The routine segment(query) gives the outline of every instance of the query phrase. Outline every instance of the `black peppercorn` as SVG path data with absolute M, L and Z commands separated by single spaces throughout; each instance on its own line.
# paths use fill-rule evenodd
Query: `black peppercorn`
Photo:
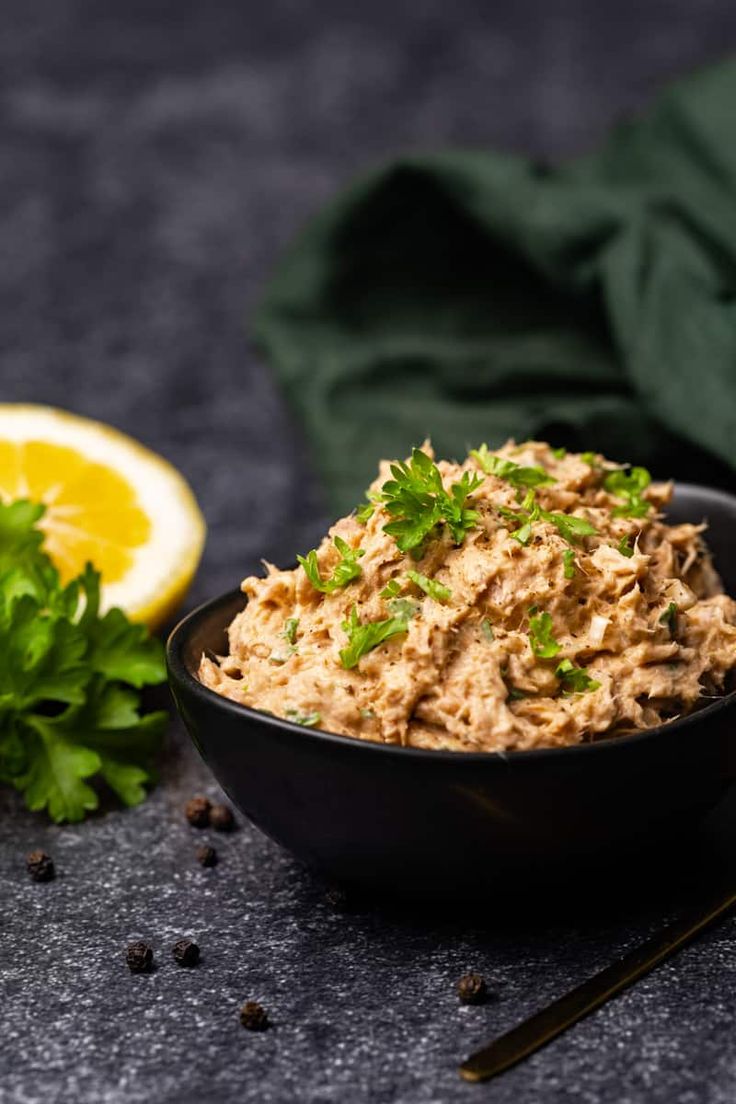
M 153 963 L 153 951 L 151 947 L 143 941 L 139 940 L 134 942 L 127 947 L 126 956 L 126 961 L 129 968 L 132 973 L 143 973 L 148 972 L 152 969 Z
M 203 867 L 212 867 L 216 865 L 218 860 L 217 853 L 213 847 L 207 845 L 203 845 L 197 848 L 196 853 L 197 860 Z
M 261 1031 L 266 1030 L 269 1026 L 269 1021 L 267 1012 L 258 1002 L 252 1001 L 247 1001 L 242 1007 L 240 1011 L 240 1021 L 242 1026 L 251 1031 Z
M 233 830 L 235 823 L 232 811 L 227 805 L 221 804 L 216 804 L 211 807 L 209 817 L 211 827 L 218 831 L 224 832 L 228 832 Z
M 337 912 L 349 912 L 351 905 L 351 901 L 347 892 L 342 887 L 334 886 L 327 890 L 325 894 L 325 903 L 333 910 Z
M 487 989 L 485 981 L 481 975 L 472 972 L 461 977 L 457 984 L 457 992 L 460 1002 L 466 1004 L 480 1004 L 485 1001 L 487 994 Z
M 55 875 L 55 870 L 53 861 L 50 856 L 41 850 L 36 850 L 26 855 L 26 864 L 28 872 L 33 880 L 39 882 L 46 882 L 52 880 Z
M 184 811 L 187 819 L 190 824 L 197 828 L 203 828 L 208 827 L 210 816 L 211 805 L 207 797 L 195 796 L 186 803 Z
M 172 948 L 172 953 L 175 960 L 179 965 L 187 967 L 193 967 L 199 962 L 200 952 L 198 945 L 189 939 L 184 938 L 177 941 Z

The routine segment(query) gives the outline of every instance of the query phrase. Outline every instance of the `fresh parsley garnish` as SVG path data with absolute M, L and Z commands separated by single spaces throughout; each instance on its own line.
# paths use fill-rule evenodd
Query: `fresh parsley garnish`
M 299 618 L 288 618 L 285 620 L 284 629 L 280 635 L 293 647 L 296 643 L 296 639 L 299 623 Z
M 126 806 L 137 804 L 146 796 L 144 786 L 154 779 L 152 764 L 167 718 L 165 711 L 141 715 L 139 688 L 166 681 L 162 646 L 142 625 L 131 624 L 119 608 L 100 616 L 100 575 L 89 563 L 79 577 L 62 587 L 58 572 L 42 548 L 43 533 L 36 527 L 44 512 L 44 505 L 21 501 L 0 507 L 0 779 L 21 791 L 31 811 L 47 810 L 54 822 L 78 821 L 98 806 L 98 795 L 89 782 L 101 778 Z
M 565 458 L 567 454 L 567 451 L 565 447 L 557 447 L 551 449 L 552 454 L 556 459 L 560 460 Z
M 588 520 L 571 515 L 540 510 L 540 515 L 542 519 L 555 526 L 560 534 L 568 543 L 577 544 L 583 537 L 596 534 L 597 530 Z
M 392 637 L 407 632 L 410 615 L 400 614 L 384 620 L 361 623 L 354 605 L 348 619 L 341 625 L 348 638 L 348 646 L 342 649 L 339 654 L 342 665 L 345 669 L 354 668 L 365 654 Z
M 580 459 L 590 467 L 594 469 L 600 469 L 601 465 L 597 453 L 590 451 L 586 451 L 580 454 Z
M 630 517 L 634 518 L 646 516 L 651 508 L 651 504 L 642 497 L 644 490 L 651 484 L 651 476 L 647 469 L 640 467 L 634 467 L 627 471 L 617 470 L 608 473 L 603 483 L 604 489 L 613 496 L 624 500 L 623 504 L 614 508 L 612 512 L 613 516 Z
M 364 550 L 359 548 L 354 550 L 341 537 L 335 536 L 333 543 L 341 558 L 335 567 L 329 579 L 323 580 L 320 573 L 316 550 L 311 550 L 306 557 L 297 556 L 298 561 L 304 569 L 310 582 L 315 589 L 323 593 L 331 593 L 347 585 L 352 581 L 360 577 L 363 572 L 357 560 L 364 555 Z
M 396 579 L 391 579 L 381 591 L 379 596 L 385 599 L 389 599 L 397 597 L 400 593 L 401 589 L 401 583 Z
M 575 553 L 574 549 L 570 548 L 563 552 L 562 556 L 564 567 L 564 578 L 571 579 L 575 577 Z
M 555 671 L 556 677 L 561 681 L 563 692 L 567 694 L 587 692 L 599 688 L 601 684 L 590 676 L 586 668 L 578 667 L 569 659 L 563 659 L 558 665 Z
M 378 498 L 377 493 L 368 491 L 366 494 L 366 501 L 356 508 L 355 515 L 358 521 L 362 524 L 366 524 L 368 520 L 372 517 L 375 511 Z
M 553 658 L 561 651 L 561 646 L 553 635 L 553 624 L 551 616 L 546 611 L 534 616 L 530 616 L 529 625 L 529 638 L 533 653 L 536 657 L 546 659 Z
M 397 597 L 389 600 L 387 604 L 392 617 L 399 617 L 408 620 L 415 616 L 420 608 L 419 603 L 410 598 Z
M 543 510 L 536 501 L 534 489 L 529 489 L 519 513 L 504 507 L 499 507 L 499 511 L 503 517 L 516 522 L 519 528 L 510 535 L 522 545 L 528 544 L 532 534 L 533 523 L 541 519 L 555 526 L 562 537 L 571 544 L 577 544 L 582 537 L 596 534 L 597 530 L 588 520 L 565 514 Z
M 431 579 L 424 575 L 414 570 L 408 570 L 407 573 L 409 579 L 422 589 L 426 594 L 434 600 L 441 603 L 451 600 L 452 592 L 450 588 L 436 580 Z
M 395 519 L 384 526 L 384 531 L 393 536 L 400 551 L 419 553 L 425 542 L 438 531 L 441 524 L 446 526 L 456 544 L 462 543 L 467 532 L 476 526 L 479 513 L 466 505 L 468 497 L 482 484 L 483 477 L 465 472 L 460 480 L 452 485 L 449 492 L 445 490 L 439 470 L 429 456 L 420 449 L 414 448 L 410 462 L 397 462 L 391 465 L 392 478 L 382 485 L 381 500 L 386 510 Z
M 318 711 L 304 714 L 297 710 L 288 708 L 285 712 L 285 717 L 294 723 L 307 727 L 314 727 L 320 724 L 321 720 L 321 715 Z
M 490 621 L 487 617 L 481 620 L 481 631 L 484 637 L 491 643 L 495 638 L 494 630 Z
M 487 474 L 494 475 L 508 482 L 513 486 L 520 489 L 552 484 L 556 481 L 540 466 L 522 466 L 513 461 L 493 455 L 484 443 L 478 449 L 472 450 L 469 455 L 473 456 Z
M 675 602 L 671 601 L 659 618 L 659 623 L 667 627 L 671 635 L 674 635 L 677 625 L 677 620 L 678 608 Z
M 630 539 L 628 535 L 624 535 L 619 542 L 617 546 L 617 551 L 626 558 L 631 558 L 634 553 L 634 549 L 630 542 Z

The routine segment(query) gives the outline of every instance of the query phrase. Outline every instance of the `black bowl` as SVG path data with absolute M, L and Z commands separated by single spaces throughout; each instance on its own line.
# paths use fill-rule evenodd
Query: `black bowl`
M 170 680 L 177 707 L 200 753 L 235 804 L 264 832 L 330 879 L 404 891 L 489 890 L 501 883 L 529 883 L 562 871 L 569 874 L 654 843 L 670 850 L 725 793 L 736 768 L 736 692 L 714 700 L 689 716 L 637 734 L 569 748 L 513 752 L 504 754 L 443 752 L 388 746 L 306 728 L 234 703 L 201 685 L 195 675 L 202 652 L 226 653 L 225 629 L 246 599 L 237 590 L 209 602 L 186 617 L 171 634 L 167 651 Z M 701 487 L 680 485 L 668 512 L 671 521 L 709 521 L 708 540 L 728 591 L 736 594 L 736 497 Z

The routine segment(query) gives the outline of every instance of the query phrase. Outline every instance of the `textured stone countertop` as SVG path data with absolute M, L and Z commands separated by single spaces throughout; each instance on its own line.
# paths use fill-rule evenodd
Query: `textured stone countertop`
M 315 7 L 281 0 L 262 6 L 217 0 L 5 0 L 0 48 L 0 399 L 50 402 L 112 422 L 168 455 L 192 480 L 208 518 L 210 541 L 189 605 L 234 585 L 264 556 L 281 563 L 314 544 L 327 519 L 298 431 L 247 342 L 246 317 L 279 251 L 305 218 L 355 171 L 401 149 L 451 144 L 492 145 L 550 155 L 584 148 L 622 111 L 643 101 L 666 77 L 736 44 L 736 8 L 727 0 L 636 3 L 632 0 L 529 0 L 491 5 L 474 0 L 358 5 L 326 0 Z M 408 1104 L 485 1100 L 531 1104 L 731 1104 L 736 1098 L 736 927 L 727 920 L 615 1002 L 491 1086 L 466 1086 L 454 1071 L 463 1055 L 633 944 L 696 895 L 697 857 L 672 854 L 641 883 L 613 882 L 604 897 L 559 908 L 555 892 L 539 897 L 522 917 L 506 916 L 502 900 L 479 911 L 457 899 L 444 911 L 408 912 L 373 901 L 341 914 L 324 904 L 324 887 L 243 820 L 236 834 L 214 838 L 222 861 L 207 871 L 193 860 L 199 835 L 181 816 L 185 798 L 217 788 L 174 722 L 159 785 L 142 807 L 109 810 L 80 826 L 55 828 L 0 790 L 0 1104 L 287 1103 Z M 495 998 L 479 1008 L 459 1008 L 453 985 L 469 967 L 487 975 Z M 130 976 L 122 952 L 134 936 L 154 943 L 159 968 L 149 976 Z M 22 856 L 36 846 L 53 854 L 59 877 L 44 886 L 27 879 Z M 247 997 L 264 1001 L 274 1028 L 260 1036 L 241 1029 L 236 1010 Z M 169 947 L 180 934 L 194 936 L 203 960 L 195 971 L 176 968 Z M 727 850 L 733 837 L 728 809 L 718 837 Z

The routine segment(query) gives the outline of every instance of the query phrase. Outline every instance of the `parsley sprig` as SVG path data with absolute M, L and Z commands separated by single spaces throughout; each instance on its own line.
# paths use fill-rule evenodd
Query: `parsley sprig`
M 613 496 L 624 500 L 623 504 L 614 508 L 612 512 L 613 516 L 637 518 L 646 516 L 651 509 L 651 503 L 642 497 L 644 490 L 651 484 L 651 476 L 647 469 L 640 467 L 632 467 L 629 471 L 619 470 L 609 472 L 603 483 L 604 489 Z
M 314 727 L 319 725 L 321 721 L 321 714 L 318 712 L 302 713 L 298 710 L 290 708 L 285 710 L 285 717 L 294 723 L 307 727 Z
M 385 482 L 381 490 L 381 501 L 393 520 L 384 526 L 384 531 L 393 536 L 399 549 L 405 553 L 415 553 L 418 559 L 426 541 L 439 532 L 440 526 L 445 525 L 456 544 L 462 543 L 467 532 L 476 526 L 478 519 L 477 511 L 467 506 L 467 500 L 483 481 L 484 477 L 466 472 L 448 491 L 444 488 L 440 471 L 428 455 L 416 447 L 409 462 L 397 462 L 391 465 L 392 479 Z
M 554 658 L 561 651 L 561 646 L 554 636 L 552 619 L 549 613 L 543 612 L 539 614 L 530 616 L 529 625 L 529 637 L 532 650 L 536 657 L 545 659 Z
M 100 803 L 90 781 L 101 778 L 125 805 L 135 805 L 145 798 L 145 785 L 155 778 L 152 765 L 167 718 L 165 711 L 141 715 L 139 689 L 166 680 L 162 647 L 143 626 L 131 624 L 119 608 L 100 615 L 100 574 L 88 564 L 80 576 L 63 587 L 56 569 L 43 549 L 43 534 L 37 526 L 45 510 L 42 504 L 19 501 L 0 507 L 0 780 L 19 789 L 31 811 L 47 810 L 54 822 L 79 821 Z
M 561 681 L 563 693 L 567 694 L 589 692 L 599 688 L 601 683 L 590 676 L 586 668 L 577 666 L 569 659 L 563 659 L 558 665 L 555 671 L 555 675 Z
M 471 450 L 470 455 L 473 456 L 487 474 L 496 476 L 508 482 L 518 489 L 554 484 L 555 480 L 540 466 L 523 466 L 513 461 L 493 455 L 484 443 L 477 449 Z
M 532 534 L 532 526 L 535 521 L 542 520 L 556 527 L 561 536 L 570 544 L 576 545 L 583 537 L 596 534 L 598 530 L 588 520 L 571 515 L 544 510 L 536 501 L 534 489 L 529 489 L 518 513 L 505 507 L 499 507 L 499 511 L 503 517 L 516 523 L 518 528 L 510 535 L 522 545 L 528 544 Z
M 407 577 L 413 582 L 430 597 L 437 602 L 442 603 L 450 600 L 452 596 L 452 592 L 450 588 L 436 580 L 428 578 L 427 576 L 413 570 L 407 570 Z
M 345 669 L 351 669 L 357 666 L 361 658 L 370 651 L 392 637 L 407 632 L 411 614 L 406 607 L 388 619 L 371 622 L 361 623 L 354 605 L 347 620 L 341 625 L 348 638 L 348 645 L 339 652 L 342 665 Z M 402 602 L 400 598 L 393 602 Z
M 311 550 L 305 558 L 297 554 L 297 559 L 303 568 L 310 582 L 315 589 L 323 593 L 331 593 L 338 589 L 342 588 L 361 576 L 362 572 L 361 565 L 356 561 L 364 555 L 364 550 L 359 548 L 354 550 L 342 537 L 336 536 L 333 543 L 341 558 L 334 568 L 330 579 L 322 580 L 316 550 Z

